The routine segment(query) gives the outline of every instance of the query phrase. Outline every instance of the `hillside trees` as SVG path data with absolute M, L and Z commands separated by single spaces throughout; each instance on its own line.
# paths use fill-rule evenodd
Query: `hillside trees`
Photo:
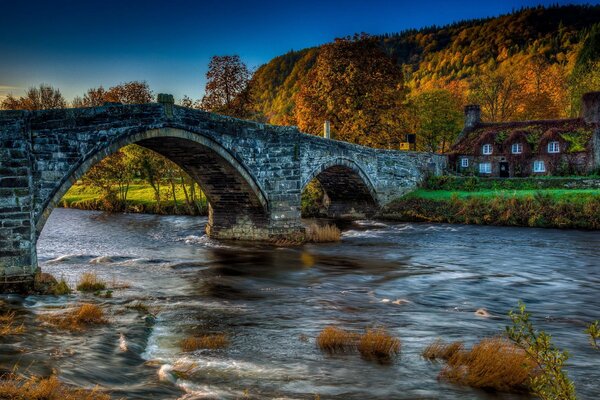
M 377 39 L 363 35 L 358 35 L 351 38 L 336 39 L 333 43 L 327 44 L 322 47 L 314 65 L 303 82 L 300 90 L 296 97 L 296 119 L 301 130 L 315 134 L 320 134 L 324 120 L 330 120 L 336 139 L 374 147 L 390 148 L 401 141 L 399 134 L 402 127 L 400 112 L 405 95 L 403 88 L 403 70 L 389 58 L 378 45 Z

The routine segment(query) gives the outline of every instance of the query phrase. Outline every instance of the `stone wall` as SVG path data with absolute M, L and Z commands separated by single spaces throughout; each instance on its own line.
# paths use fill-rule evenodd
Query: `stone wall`
M 331 202 L 331 214 L 335 216 L 353 215 L 362 216 L 370 215 L 391 200 L 414 188 L 426 174 L 440 173 L 447 163 L 445 157 L 423 153 L 377 150 L 303 134 L 294 127 L 279 127 L 240 120 L 176 106 L 155 103 L 138 105 L 108 105 L 104 107 L 26 112 L 0 112 L 0 164 L 0 277 L 31 276 L 37 267 L 35 252 L 36 240 L 53 208 L 75 181 L 83 176 L 91 166 L 127 144 L 136 143 L 162 154 L 178 164 L 200 183 L 211 205 L 207 232 L 213 237 L 229 239 L 269 240 L 303 234 L 300 218 L 300 200 L 302 189 L 313 178 L 319 179 L 324 185 Z

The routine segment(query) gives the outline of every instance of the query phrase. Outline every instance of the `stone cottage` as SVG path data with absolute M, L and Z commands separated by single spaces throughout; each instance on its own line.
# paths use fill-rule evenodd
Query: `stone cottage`
M 481 121 L 481 111 L 479 105 L 469 105 L 465 107 L 465 125 L 449 155 L 449 166 L 459 173 L 496 177 L 518 177 L 536 175 L 573 175 L 600 172 L 600 92 L 591 92 L 583 96 L 581 118 L 495 123 L 486 123 Z

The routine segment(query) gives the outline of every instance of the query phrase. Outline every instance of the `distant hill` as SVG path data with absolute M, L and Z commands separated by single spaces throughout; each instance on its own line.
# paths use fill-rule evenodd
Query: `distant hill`
M 383 35 L 378 37 L 386 53 L 399 64 L 403 66 L 407 86 L 412 90 L 438 82 L 467 80 L 478 72 L 494 69 L 499 64 L 531 55 L 543 57 L 547 62 L 560 64 L 572 69 L 583 44 L 593 25 L 600 21 L 600 6 L 581 6 L 569 5 L 562 6 L 526 8 L 513 13 L 492 18 L 462 21 L 441 27 L 435 26 Z M 288 53 L 273 59 L 255 72 L 252 81 L 252 88 L 254 95 L 254 106 L 269 122 L 279 124 L 295 124 L 294 111 L 295 104 L 294 95 L 298 92 L 303 79 L 314 64 L 320 49 L 316 47 Z

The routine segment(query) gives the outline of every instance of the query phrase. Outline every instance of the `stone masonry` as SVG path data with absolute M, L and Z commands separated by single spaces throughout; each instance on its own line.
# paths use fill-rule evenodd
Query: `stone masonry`
M 304 134 L 294 127 L 280 127 L 246 121 L 173 105 L 171 96 L 161 95 L 159 103 L 132 105 L 108 104 L 103 107 L 58 110 L 26 111 L 1 111 L 0 117 L 0 283 L 13 283 L 30 281 L 37 270 L 36 241 L 50 213 L 73 183 L 82 177 L 91 166 L 125 145 L 134 143 L 158 152 L 176 163 L 197 180 L 206 194 L 210 204 L 209 219 L 206 230 L 211 237 L 225 239 L 270 240 L 302 234 L 303 228 L 300 218 L 300 203 L 301 193 L 306 184 L 315 178 L 321 182 L 329 199 L 328 211 L 332 217 L 362 217 L 371 215 L 391 200 L 411 190 L 428 174 L 439 174 L 446 165 L 446 157 L 425 153 L 379 150 Z

